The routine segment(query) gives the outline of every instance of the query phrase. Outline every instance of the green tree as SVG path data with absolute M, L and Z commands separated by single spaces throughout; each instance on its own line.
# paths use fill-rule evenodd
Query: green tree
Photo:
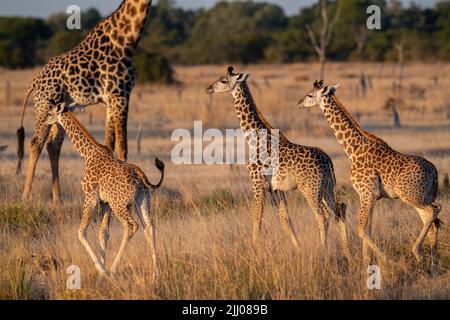
M 136 52 L 134 56 L 134 63 L 136 68 L 137 76 L 137 81 L 144 83 L 158 82 L 165 83 L 172 83 L 174 79 L 173 78 L 174 73 L 171 65 L 168 59 L 160 54 L 152 52 L 147 52 L 141 49 Z
M 23 18 L 15 17 L 2 17 L 0 20 L 0 65 L 4 67 L 13 68 L 23 68 L 33 66 L 36 62 L 36 52 L 40 41 L 47 39 L 51 36 L 51 30 L 42 19 Z
M 240 1 L 238 2 L 219 2 L 213 8 L 200 14 L 197 19 L 188 40 L 181 48 L 181 62 L 194 63 L 213 63 L 236 62 L 246 63 L 260 61 L 264 56 L 264 52 L 271 40 L 271 33 L 278 31 L 286 26 L 288 21 L 280 7 L 265 3 L 256 3 L 249 1 Z

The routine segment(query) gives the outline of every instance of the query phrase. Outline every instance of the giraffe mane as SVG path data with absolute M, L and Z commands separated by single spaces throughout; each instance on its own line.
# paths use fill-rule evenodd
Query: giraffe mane
M 91 143 L 103 149 L 111 154 L 112 154 L 112 150 L 108 147 L 96 141 L 93 137 L 87 130 L 80 122 L 71 112 L 67 112 L 68 115 L 71 119 L 77 126 L 87 138 Z
M 330 96 L 334 102 L 335 103 L 340 107 L 342 111 L 348 118 L 358 131 L 365 137 L 371 140 L 381 144 L 388 145 L 385 141 L 378 137 L 368 132 L 363 128 L 361 126 L 337 98 L 334 94 Z
M 267 128 L 271 130 L 275 130 L 275 129 L 267 120 L 260 111 L 258 107 L 257 107 L 252 95 L 249 87 L 246 81 L 244 81 L 243 84 L 245 84 L 246 88 L 247 89 L 249 94 L 251 97 L 252 103 L 254 104 L 256 112 L 258 116 L 263 123 Z M 279 136 L 283 138 L 285 138 L 284 134 L 279 129 Z

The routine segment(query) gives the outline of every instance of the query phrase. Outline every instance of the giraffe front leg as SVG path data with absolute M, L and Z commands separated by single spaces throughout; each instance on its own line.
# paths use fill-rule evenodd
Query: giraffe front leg
M 60 194 L 59 171 L 59 161 L 61 148 L 64 140 L 65 133 L 63 128 L 59 124 L 55 124 L 51 127 L 46 148 L 49 155 L 52 173 L 52 184 L 53 202 L 58 203 L 60 200 Z
M 84 204 L 82 217 L 80 225 L 78 229 L 78 236 L 80 241 L 83 245 L 94 263 L 94 264 L 100 275 L 106 275 L 106 271 L 103 264 L 99 260 L 93 251 L 92 247 L 87 240 L 86 235 L 87 228 L 92 220 L 93 214 L 93 210 L 96 204 L 96 192 L 92 192 L 85 195 L 85 200 Z
M 260 236 L 260 234 L 262 223 L 263 209 L 264 211 L 263 204 L 263 200 L 264 186 L 262 181 L 257 181 L 253 182 L 253 187 L 252 185 L 253 192 L 252 215 L 253 223 L 252 236 L 253 242 L 257 242 Z
M 365 267 L 369 260 L 369 248 L 371 249 L 382 263 L 386 263 L 387 259 L 379 247 L 375 244 L 371 238 L 371 229 L 373 210 L 375 202 L 376 197 L 373 195 L 366 195 L 361 197 L 361 206 L 357 228 L 357 232 L 358 236 L 362 239 L 363 243 L 363 262 Z
M 260 235 L 264 206 L 263 202 L 264 188 L 266 181 L 264 177 L 261 173 L 260 168 L 257 164 L 253 163 L 249 163 L 247 166 L 250 176 L 252 180 L 252 197 L 253 195 L 252 204 L 252 222 L 253 226 L 252 231 L 252 237 L 254 244 L 259 240 Z

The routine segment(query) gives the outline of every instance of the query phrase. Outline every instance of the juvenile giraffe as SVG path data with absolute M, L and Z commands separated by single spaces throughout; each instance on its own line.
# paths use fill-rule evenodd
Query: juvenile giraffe
M 64 137 L 64 132 L 60 126 L 56 125 L 50 126 L 45 123 L 45 119 L 49 110 L 61 102 L 73 103 L 86 106 L 99 103 L 103 103 L 107 105 L 106 113 L 105 144 L 113 150 L 115 145 L 119 159 L 126 160 L 127 156 L 127 121 L 129 98 L 135 83 L 135 69 L 131 58 L 139 42 L 151 5 L 151 0 L 124 0 L 118 9 L 107 18 L 100 22 L 86 37 L 82 42 L 73 49 L 59 56 L 52 58 L 34 80 L 28 90 L 24 101 L 20 128 L 17 133 L 19 142 L 17 174 L 21 172 L 21 164 L 24 153 L 24 134 L 23 121 L 26 107 L 29 96 L 35 91 L 34 99 L 35 109 L 35 132 L 31 141 L 29 162 L 23 196 L 27 198 L 31 190 L 36 165 L 46 139 L 52 172 L 52 184 L 53 200 L 58 202 L 60 197 L 59 178 L 59 162 L 60 152 Z
M 49 125 L 59 124 L 67 134 L 81 156 L 85 161 L 85 172 L 81 182 L 82 187 L 85 197 L 81 222 L 78 231 L 78 236 L 94 263 L 96 268 L 101 275 L 106 274 L 105 261 L 105 253 L 109 236 L 109 225 L 111 212 L 115 215 L 124 227 L 123 239 L 120 248 L 111 268 L 112 273 L 116 272 L 118 266 L 129 242 L 138 229 L 138 224 L 130 211 L 133 207 L 143 227 L 151 252 L 154 278 L 159 274 L 155 242 L 155 227 L 154 222 L 150 215 L 150 190 L 159 188 L 164 178 L 164 163 L 157 158 L 154 163 L 161 173 L 161 178 L 157 185 L 151 184 L 141 169 L 137 166 L 115 158 L 111 150 L 106 146 L 99 144 L 86 130 L 69 110 L 62 103 L 52 108 L 44 121 Z M 100 258 L 95 254 L 86 238 L 86 230 L 92 219 L 97 202 L 100 202 L 100 208 L 102 219 L 99 233 L 100 251 Z
M 427 232 L 431 247 L 432 265 L 436 265 L 437 238 L 440 221 L 437 216 L 441 210 L 441 206 L 435 202 L 438 189 L 438 173 L 434 165 L 422 157 L 404 154 L 395 151 L 383 140 L 365 131 L 342 105 L 335 96 L 336 86 L 323 86 L 323 81 L 316 81 L 312 90 L 298 102 L 298 108 L 319 106 L 324 114 L 337 139 L 352 162 L 350 176 L 353 186 L 360 198 L 360 210 L 357 231 L 363 242 L 363 258 L 366 263 L 369 258 L 369 247 L 382 261 L 386 261 L 386 257 L 378 246 L 370 238 L 373 208 L 376 201 L 383 197 L 399 199 L 415 208 L 418 212 L 423 223 L 423 227 L 412 249 L 414 255 L 417 260 L 421 261 L 421 247 Z
M 269 188 L 278 194 L 279 216 L 284 229 L 295 246 L 299 247 L 299 242 L 287 212 L 287 203 L 284 192 L 298 188 L 306 199 L 317 220 L 320 232 L 321 245 L 325 245 L 331 211 L 339 223 L 341 239 L 345 255 L 350 256 L 347 240 L 345 221 L 345 204 L 338 202 L 335 191 L 335 177 L 332 162 L 328 155 L 318 148 L 302 146 L 291 143 L 283 134 L 279 134 L 279 143 L 278 162 L 271 175 L 266 175 L 264 164 L 259 161 L 250 161 L 247 167 L 252 181 L 253 205 L 253 241 L 257 240 L 260 232 L 263 213 L 263 193 L 268 181 Z M 241 128 L 251 149 L 256 147 L 250 139 L 251 134 L 269 133 L 269 137 L 274 134 L 274 130 L 257 109 L 246 81 L 250 74 L 243 73 L 234 73 L 230 66 L 226 75 L 221 77 L 206 89 L 207 94 L 230 92 L 234 99 L 236 113 L 239 119 Z M 273 152 L 269 148 L 269 153 Z

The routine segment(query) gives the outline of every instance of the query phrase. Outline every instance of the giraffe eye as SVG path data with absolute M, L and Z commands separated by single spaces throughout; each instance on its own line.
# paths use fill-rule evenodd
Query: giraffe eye
M 228 83 L 227 82 L 227 80 L 221 80 L 220 82 L 224 84 Z
M 313 96 L 311 95 L 307 95 L 308 98 L 313 98 Z

